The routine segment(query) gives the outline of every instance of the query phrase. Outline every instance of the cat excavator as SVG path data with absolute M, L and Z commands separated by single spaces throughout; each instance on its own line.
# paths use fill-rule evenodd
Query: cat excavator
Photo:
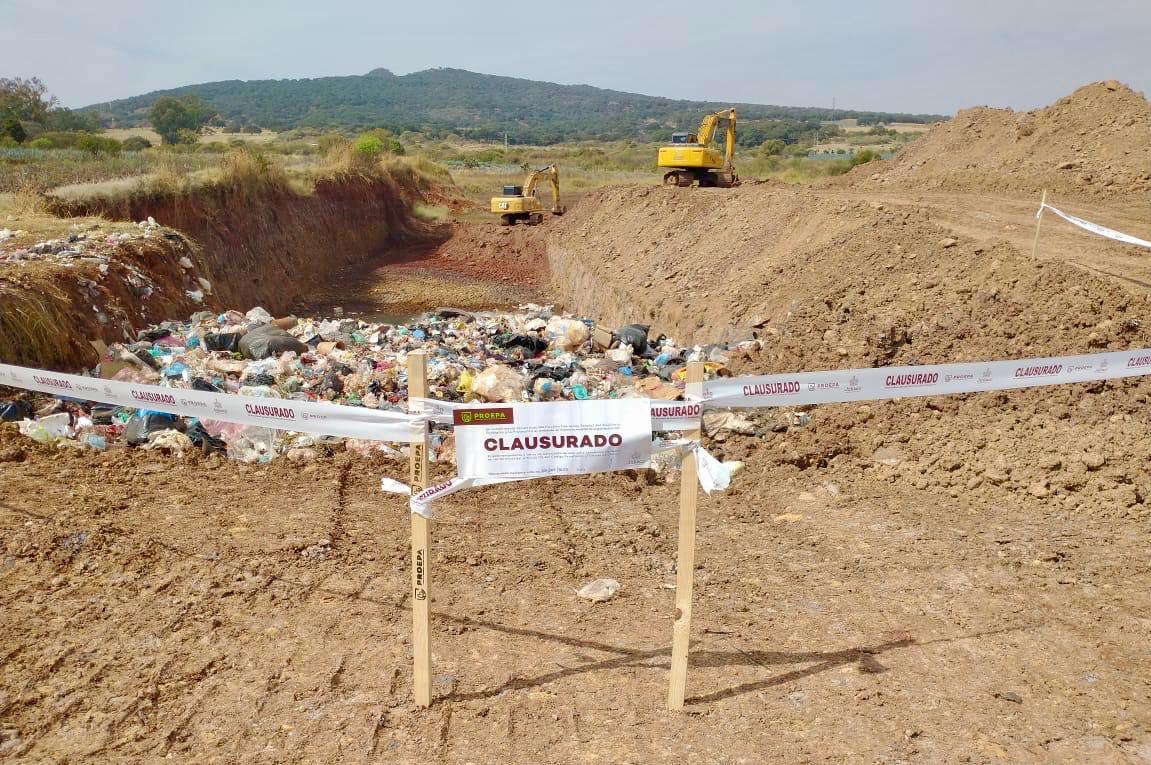
M 702 187 L 731 187 L 740 184 L 733 165 L 733 158 L 736 141 L 736 110 L 732 108 L 704 116 L 696 134 L 682 132 L 673 134 L 671 145 L 661 147 L 658 152 L 657 164 L 661 168 L 669 168 L 664 177 L 665 185 L 688 187 L 695 183 Z M 725 142 L 722 154 L 714 143 L 715 133 L 722 122 L 725 128 Z
M 550 181 L 552 188 L 552 203 L 551 213 L 558 216 L 564 214 L 565 210 L 560 201 L 559 171 L 556 165 L 553 164 L 532 172 L 527 176 L 522 186 L 514 185 L 504 185 L 502 196 L 492 197 L 490 205 L 490 211 L 500 216 L 500 225 L 512 225 L 522 220 L 529 225 L 537 225 L 542 223 L 544 206 L 536 195 L 536 187 L 540 180 L 546 179 Z

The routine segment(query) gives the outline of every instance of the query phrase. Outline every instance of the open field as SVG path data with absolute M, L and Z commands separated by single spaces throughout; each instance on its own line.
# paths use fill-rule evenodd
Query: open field
M 263 130 L 258 134 L 238 133 L 224 133 L 221 128 L 204 128 L 199 140 L 206 143 L 219 142 L 227 143 L 237 139 L 246 143 L 265 144 L 277 141 L 278 135 L 275 131 Z M 161 137 L 153 129 L 144 127 L 134 128 L 112 128 L 102 131 L 104 135 L 122 141 L 133 136 L 143 137 L 156 146 L 161 145 Z

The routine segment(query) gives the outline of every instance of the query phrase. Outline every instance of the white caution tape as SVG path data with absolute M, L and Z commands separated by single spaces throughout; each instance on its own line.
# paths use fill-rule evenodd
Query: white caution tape
M 1061 357 L 1034 358 L 1015 361 L 997 361 L 901 367 L 887 367 L 716 379 L 706 382 L 704 407 L 770 407 L 875 400 L 1016 389 L 1038 386 L 1087 382 L 1151 374 L 1151 349 Z
M 114 381 L 0 364 L 0 384 L 64 397 L 192 417 L 324 435 L 405 443 L 423 440 L 427 422 L 425 417 L 353 406 L 226 394 Z
M 1045 209 L 1049 210 L 1058 216 L 1078 227 L 1109 239 L 1151 249 L 1151 241 L 1144 240 L 1065 213 L 1043 202 L 1035 217 L 1040 217 Z
M 697 399 L 693 401 L 689 395 L 689 401 L 675 401 L 649 400 L 653 432 L 690 430 L 699 428 L 702 414 L 702 403 Z M 452 424 L 454 420 L 453 413 L 457 409 L 472 408 L 482 405 L 477 403 L 452 402 L 428 398 L 412 398 L 409 403 L 416 405 L 408 407 L 413 411 L 418 407 L 429 416 L 432 421 L 441 424 Z M 552 402 L 537 402 L 542 405 Z
M 701 488 L 707 493 L 726 490 L 730 486 L 731 470 L 707 452 L 699 442 L 678 440 L 658 443 L 654 448 L 658 451 L 678 451 L 682 456 L 694 452 L 697 456 L 697 475 Z M 409 502 L 410 511 L 430 519 L 432 515 L 431 505 L 434 501 L 464 490 L 477 487 L 528 479 L 466 478 L 457 476 L 428 488 L 412 496 Z M 381 484 L 382 491 L 404 494 L 410 493 L 410 489 L 400 482 L 384 478 Z

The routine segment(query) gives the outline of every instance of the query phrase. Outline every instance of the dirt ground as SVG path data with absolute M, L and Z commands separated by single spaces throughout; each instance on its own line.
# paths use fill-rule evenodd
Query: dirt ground
M 1151 764 L 1151 573 L 1146 550 L 1151 523 L 1150 379 L 806 409 L 806 425 L 775 409 L 747 413 L 753 435 L 715 434 L 705 444 L 719 458 L 745 462 L 727 493 L 701 498 L 688 703 L 683 714 L 665 711 L 675 583 L 677 485 L 627 473 L 535 481 L 462 493 L 438 503 L 432 550 L 434 704 L 425 711 L 412 705 L 408 513 L 403 497 L 379 492 L 380 476 L 405 479 L 406 465 L 340 452 L 313 462 L 249 466 L 193 455 L 180 459 L 121 449 L 100 454 L 50 450 L 0 426 L 0 757 L 20 762 L 515 763 L 1054 763 Z M 729 361 L 736 374 L 1028 356 L 1151 346 L 1151 275 L 1145 256 L 1046 218 L 1038 259 L 1031 257 L 1035 184 L 1071 170 L 1025 163 L 1045 155 L 1023 137 L 1039 136 L 1118 178 L 1102 192 L 1071 179 L 1053 205 L 1146 238 L 1151 204 L 1142 194 L 1119 195 L 1146 182 L 1128 131 L 1096 157 L 1088 150 L 1115 130 L 1144 125 L 1126 92 L 1102 84 L 1025 119 L 982 113 L 927 137 L 917 150 L 961 139 L 968 154 L 947 158 L 941 170 L 914 164 L 805 191 L 768 183 L 731 190 L 622 187 L 591 193 L 565 217 L 531 230 L 461 222 L 448 242 L 382 267 L 339 274 L 319 302 L 368 313 L 440 305 L 494 308 L 568 284 L 564 299 L 595 318 L 649 318 L 707 341 L 755 327 L 760 347 Z M 1028 188 L 966 164 L 994 161 L 996 146 L 1011 146 Z M 581 602 L 574 589 L 599 576 L 618 579 L 623 589 L 607 604 Z M 1080 100 L 1095 118 L 1065 118 Z
M 433 538 L 435 704 L 429 711 L 411 705 L 407 514 L 402 499 L 378 492 L 380 474 L 403 478 L 403 466 L 344 455 L 303 468 L 283 461 L 265 467 L 124 453 L 99 456 L 47 453 L 5 428 L 0 433 L 0 524 L 3 528 L 0 713 L 3 754 L 25 762 L 89 761 L 498 763 L 649 762 L 1121 763 L 1151 761 L 1151 703 L 1147 655 L 1151 578 L 1146 562 L 1147 517 L 1017 507 L 911 488 L 865 458 L 843 457 L 822 468 L 774 460 L 786 434 L 725 444 L 749 462 L 729 494 L 701 499 L 694 635 L 686 714 L 665 712 L 674 582 L 676 488 L 621 474 L 534 482 L 461 494 L 441 504 Z M 602 575 L 624 583 L 616 600 L 595 606 L 576 599 L 573 589 Z
M 329 315 L 336 305 L 352 316 L 379 317 L 396 320 L 419 313 L 430 307 L 445 306 L 468 310 L 504 309 L 526 303 L 547 301 L 548 268 L 543 253 L 545 237 L 552 219 L 548 218 L 543 225 L 502 227 L 495 220 L 459 221 L 446 225 L 442 241 L 401 251 L 390 250 L 381 254 L 379 263 L 357 264 L 338 269 L 328 284 L 320 287 L 294 310 L 301 315 Z

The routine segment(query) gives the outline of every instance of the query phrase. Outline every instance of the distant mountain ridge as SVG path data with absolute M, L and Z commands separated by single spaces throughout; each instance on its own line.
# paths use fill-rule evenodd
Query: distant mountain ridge
M 508 133 L 518 143 L 546 143 L 585 139 L 661 140 L 673 128 L 686 129 L 696 125 L 704 113 L 735 105 L 743 119 L 785 119 L 803 121 L 854 118 L 869 121 L 930 122 L 942 119 L 940 115 L 893 113 L 668 99 L 580 85 L 565 85 L 444 68 L 431 69 L 400 76 L 379 67 L 364 75 L 279 80 L 225 81 L 190 85 L 89 106 L 80 111 L 98 111 L 111 126 L 128 127 L 145 123 L 149 106 L 160 96 L 196 94 L 226 120 L 281 130 L 300 127 L 357 129 L 382 126 L 397 132 L 412 130 L 435 136 L 453 133 L 474 139 L 496 140 Z

